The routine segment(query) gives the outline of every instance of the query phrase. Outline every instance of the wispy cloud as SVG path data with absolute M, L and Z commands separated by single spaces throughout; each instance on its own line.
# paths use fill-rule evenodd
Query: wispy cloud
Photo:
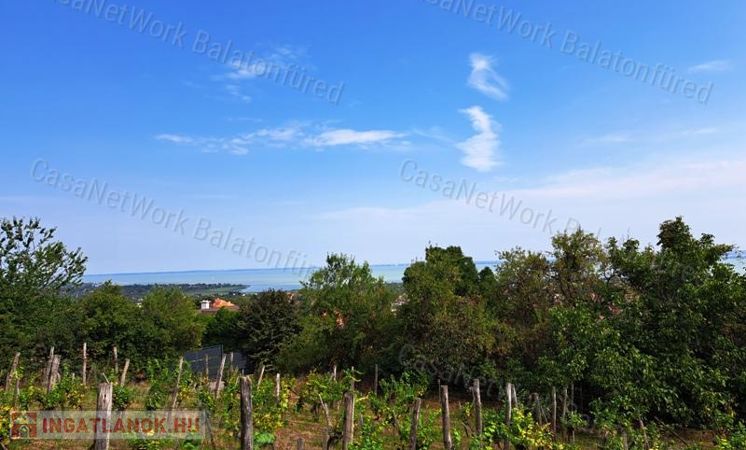
M 204 152 L 226 151 L 230 153 L 240 155 L 247 154 L 251 148 L 265 148 L 269 147 L 280 148 L 289 147 L 300 148 L 319 149 L 345 146 L 358 148 L 383 147 L 394 147 L 405 146 L 406 142 L 402 140 L 408 133 L 386 130 L 357 130 L 345 128 L 329 128 L 321 124 L 317 124 L 301 122 L 294 122 L 284 126 L 271 128 L 263 128 L 226 137 L 206 137 L 190 136 L 179 134 L 162 134 L 155 136 L 157 140 L 170 143 L 201 148 Z
M 498 165 L 497 156 L 500 145 L 499 134 L 500 124 L 496 122 L 479 106 L 474 106 L 459 111 L 468 116 L 474 129 L 478 133 L 464 141 L 457 144 L 457 147 L 465 154 L 461 161 L 465 166 L 473 168 L 481 172 L 487 172 Z
M 717 160 L 689 160 L 669 161 L 665 164 L 660 164 L 653 161 L 629 167 L 600 167 L 589 169 L 572 171 L 547 179 L 543 186 L 517 192 L 524 197 L 560 198 L 569 199 L 628 199 L 661 195 L 679 195 L 684 192 L 693 192 L 704 194 L 730 188 L 746 189 L 746 184 L 743 180 L 743 174 L 746 169 L 746 158 Z
M 478 53 L 471 53 L 470 58 L 471 72 L 467 82 L 469 86 L 496 100 L 502 101 L 507 100 L 509 87 L 508 82 L 493 69 L 493 59 L 489 56 Z
M 303 48 L 285 45 L 283 46 L 275 46 L 258 56 L 255 52 L 248 53 L 246 58 L 239 61 L 232 61 L 229 65 L 229 71 L 224 77 L 234 81 L 248 80 L 264 76 L 281 68 L 287 68 L 292 64 L 300 60 L 306 53 Z
M 732 67 L 732 63 L 728 60 L 714 60 L 692 66 L 686 70 L 690 73 L 711 73 L 724 72 L 730 70 Z
M 250 103 L 252 101 L 252 97 L 243 93 L 240 86 L 235 84 L 229 84 L 225 86 L 225 88 L 229 95 L 237 99 L 242 102 L 246 103 Z
M 682 140 L 715 135 L 722 131 L 720 128 L 712 126 L 695 126 L 686 128 L 678 128 L 654 130 L 624 131 L 611 132 L 595 136 L 591 136 L 585 137 L 580 140 L 580 145 L 590 146 L 594 146 L 630 144 L 655 144 L 668 143 Z
M 203 153 L 215 153 L 223 151 L 237 155 L 243 155 L 248 153 L 251 142 L 246 138 L 239 136 L 228 138 L 202 137 L 196 137 L 179 134 L 160 134 L 155 136 L 156 140 L 173 144 L 200 148 Z
M 395 132 L 390 130 L 374 130 L 360 131 L 349 129 L 336 129 L 323 132 L 308 139 L 308 143 L 316 147 L 327 147 L 343 145 L 359 145 L 384 144 L 396 138 L 404 137 L 407 134 Z
M 168 142 L 178 144 L 194 144 L 194 139 L 188 136 L 176 134 L 160 134 L 154 137 L 156 140 Z
M 663 220 L 682 215 L 699 229 L 706 231 L 719 224 L 727 241 L 741 238 L 740 225 L 746 218 L 746 209 L 732 207 L 746 196 L 746 184 L 743 179 L 746 161 L 740 154 L 714 159 L 711 155 L 679 159 L 649 160 L 628 166 L 604 167 L 561 173 L 556 176 L 533 181 L 531 186 L 519 189 L 502 189 L 494 183 L 475 184 L 474 192 L 487 192 L 494 203 L 479 205 L 470 194 L 445 196 L 444 191 L 436 192 L 429 201 L 394 207 L 378 204 L 358 205 L 324 212 L 314 216 L 320 228 L 327 229 L 337 227 L 353 231 L 352 239 L 374 238 L 383 242 L 396 242 L 400 248 L 411 248 L 415 253 L 418 245 L 429 242 L 452 243 L 484 253 L 484 236 L 497 234 L 521 240 L 523 247 L 546 248 L 547 237 L 563 230 L 572 230 L 581 225 L 604 240 L 609 237 L 633 234 L 644 242 L 654 242 L 657 225 Z M 414 181 L 410 188 L 417 190 L 426 188 Z
M 583 139 L 582 143 L 586 145 L 596 145 L 617 144 L 630 143 L 636 140 L 629 133 L 625 132 L 614 132 L 596 136 L 588 137 Z

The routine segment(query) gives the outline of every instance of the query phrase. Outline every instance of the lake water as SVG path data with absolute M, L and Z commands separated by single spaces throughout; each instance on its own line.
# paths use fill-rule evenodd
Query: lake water
M 256 292 L 268 289 L 283 289 L 287 290 L 300 288 L 300 282 L 304 274 L 300 274 L 298 270 L 286 269 L 239 269 L 235 270 L 209 270 L 166 272 L 103 274 L 84 275 L 84 282 L 97 283 L 102 283 L 109 280 L 116 284 L 122 285 L 145 284 L 234 284 L 247 286 L 246 292 Z M 371 265 L 373 275 L 383 277 L 386 282 L 401 282 L 404 271 L 410 264 L 394 264 L 390 265 Z M 477 262 L 476 264 L 479 270 L 488 266 L 494 268 L 497 262 Z
M 288 290 L 299 288 L 302 277 L 297 270 L 285 269 L 239 269 L 237 270 L 210 270 L 167 272 L 106 274 L 93 274 L 84 276 L 84 281 L 92 283 L 102 283 L 110 280 L 116 284 L 122 285 L 143 284 L 233 284 L 247 286 L 246 292 L 256 292 L 272 288 Z M 374 275 L 383 277 L 386 282 L 401 282 L 404 271 L 410 264 L 394 264 L 392 265 L 371 265 L 371 269 Z M 726 261 L 732 264 L 741 272 L 746 272 L 746 259 L 740 258 L 731 258 Z M 478 271 L 487 266 L 494 268 L 497 262 L 477 262 Z

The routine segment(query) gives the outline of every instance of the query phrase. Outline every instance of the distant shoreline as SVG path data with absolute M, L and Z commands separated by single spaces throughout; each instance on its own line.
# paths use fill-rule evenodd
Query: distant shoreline
M 147 286 L 162 285 L 193 286 L 215 286 L 220 287 L 221 291 L 227 287 L 246 293 L 263 291 L 269 289 L 296 290 L 301 287 L 302 278 L 292 269 L 275 268 L 277 269 L 258 268 L 254 269 L 224 269 L 216 270 L 204 269 L 181 271 L 115 273 L 105 274 L 86 274 L 83 278 L 83 282 L 90 285 L 97 285 L 109 281 L 121 286 Z M 370 266 L 374 275 L 382 278 L 388 283 L 401 283 L 404 272 L 412 263 L 401 263 L 399 264 L 379 264 Z M 727 256 L 726 261 L 733 263 L 738 270 L 746 271 L 746 254 L 742 252 L 733 252 Z M 485 267 L 495 268 L 499 261 L 476 261 L 478 271 Z
M 195 286 L 203 285 L 222 286 L 242 286 L 241 292 L 247 293 L 258 292 L 270 289 L 278 289 L 290 291 L 300 289 L 303 279 L 292 269 L 264 269 L 197 270 L 187 271 L 152 272 L 105 274 L 88 274 L 83 277 L 83 282 L 92 285 L 100 284 L 108 281 L 121 286 L 143 286 L 166 285 Z M 412 263 L 391 264 L 370 265 L 373 275 L 383 278 L 385 282 L 395 284 L 401 283 L 404 272 Z M 484 267 L 494 268 L 498 261 L 481 261 L 475 263 L 480 271 Z
M 136 275 L 167 274 L 180 274 L 189 273 L 212 272 L 225 272 L 262 271 L 285 271 L 290 272 L 296 270 L 291 268 L 241 268 L 237 269 L 204 269 L 182 270 L 153 271 L 137 272 L 120 272 L 98 273 L 93 273 L 84 275 L 88 277 L 121 276 Z M 413 263 L 372 264 L 370 268 L 383 267 L 407 267 Z M 500 263 L 496 259 L 495 261 L 475 261 L 476 266 L 493 265 Z M 310 266 L 310 269 L 320 269 L 322 266 Z

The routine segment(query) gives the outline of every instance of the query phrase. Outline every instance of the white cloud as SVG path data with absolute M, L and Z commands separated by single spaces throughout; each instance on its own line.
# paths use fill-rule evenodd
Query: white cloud
M 405 134 L 396 132 L 389 130 L 376 130 L 358 131 L 350 129 L 336 129 L 323 132 L 315 136 L 311 137 L 306 141 L 311 145 L 317 147 L 327 147 L 343 145 L 359 145 L 382 144 L 389 142 L 393 139 L 405 136 Z
M 175 144 L 199 147 L 206 152 L 226 151 L 233 154 L 240 155 L 248 154 L 250 148 L 264 148 L 269 147 L 280 148 L 289 147 L 318 149 L 342 146 L 349 146 L 363 148 L 368 148 L 372 146 L 398 148 L 408 146 L 407 141 L 401 140 L 408 134 L 389 130 L 329 129 L 319 124 L 311 124 L 299 122 L 295 122 L 284 126 L 272 128 L 263 128 L 248 132 L 226 137 L 196 137 L 177 134 L 161 134 L 154 137 L 158 140 Z
M 243 93 L 241 90 L 240 86 L 233 84 L 227 84 L 226 87 L 226 91 L 233 97 L 245 103 L 249 103 L 252 101 L 252 97 Z
M 544 186 L 517 191 L 518 195 L 547 198 L 580 199 L 597 199 L 601 200 L 646 198 L 669 195 L 679 195 L 686 192 L 705 193 L 725 189 L 746 187 L 743 175 L 746 170 L 746 159 L 708 160 L 651 162 L 646 164 L 620 168 L 603 167 L 569 172 L 547 179 Z
M 253 79 L 258 77 L 269 76 L 273 76 L 279 70 L 286 68 L 303 57 L 305 53 L 305 49 L 288 46 L 276 46 L 258 56 L 255 52 L 246 53 L 244 59 L 231 61 L 228 65 L 231 71 L 226 76 L 226 78 L 236 81 Z
M 614 144 L 629 143 L 635 140 L 629 133 L 623 132 L 613 132 L 602 135 L 590 137 L 583 139 L 582 143 L 588 145 L 595 145 L 599 144 L 603 145 L 608 144 Z
M 643 131 L 623 131 L 611 132 L 596 136 L 585 137 L 580 142 L 584 145 L 604 145 L 627 144 L 654 144 L 667 143 L 684 139 L 692 139 L 697 137 L 710 136 L 721 132 L 721 129 L 713 126 L 702 126 L 698 127 L 665 129 Z
M 690 73 L 714 73 L 727 71 L 731 69 L 733 64 L 728 60 L 713 60 L 707 62 L 689 67 L 687 70 Z
M 502 101 L 507 100 L 509 87 L 507 81 L 498 74 L 493 68 L 493 60 L 491 57 L 477 53 L 470 54 L 470 64 L 472 70 L 468 79 L 468 85 L 486 95 L 496 100 Z
M 500 124 L 496 122 L 478 106 L 473 106 L 459 111 L 468 116 L 477 134 L 466 140 L 457 144 L 457 148 L 464 152 L 464 156 L 461 160 L 462 164 L 475 169 L 481 172 L 487 172 L 491 170 L 500 163 L 496 160 L 500 145 L 498 133 L 500 128 Z
M 181 135 L 175 134 L 160 134 L 154 137 L 158 140 L 178 144 L 190 144 L 194 143 L 194 139 L 188 136 Z
M 302 125 L 298 124 L 293 124 L 284 127 L 272 128 L 265 128 L 249 134 L 251 136 L 255 136 L 261 138 L 266 138 L 271 141 L 280 142 L 291 142 L 297 139 L 303 135 Z

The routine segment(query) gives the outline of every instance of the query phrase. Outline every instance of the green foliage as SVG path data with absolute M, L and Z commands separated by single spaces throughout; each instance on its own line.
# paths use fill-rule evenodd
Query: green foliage
M 126 386 L 118 385 L 118 384 L 113 387 L 113 399 L 112 403 L 115 410 L 119 411 L 123 411 L 127 409 L 132 403 L 134 401 L 135 393 L 134 389 Z
M 207 315 L 203 316 L 206 322 L 204 335 L 202 339 L 204 346 L 222 345 L 225 352 L 238 351 L 243 337 L 238 329 L 240 316 L 238 312 L 224 308 L 219 310 L 213 315 Z
M 171 359 L 180 356 L 185 351 L 199 346 L 205 325 L 199 321 L 197 312 L 192 300 L 174 288 L 155 288 L 146 295 L 140 307 L 122 294 L 121 288 L 110 283 L 105 283 L 77 302 L 71 310 L 75 313 L 67 320 L 76 335 L 74 339 L 76 351 L 72 357 L 79 361 L 78 350 L 83 341 L 87 343 L 90 363 L 110 363 L 112 347 L 117 346 L 120 355 L 126 355 L 131 361 L 134 369 L 144 367 L 148 359 L 157 358 Z
M 145 371 L 150 384 L 145 400 L 145 406 L 146 410 L 159 410 L 170 409 L 170 405 L 178 376 L 178 364 L 174 361 L 148 360 Z M 177 391 L 177 404 L 184 401 L 192 395 L 191 389 L 192 381 L 192 373 L 186 363 L 184 363 Z
M 141 353 L 143 357 L 177 357 L 185 351 L 198 347 L 201 342 L 201 338 L 204 331 L 203 324 L 197 319 L 198 313 L 194 306 L 192 299 L 186 296 L 177 288 L 164 288 L 152 289 L 143 299 L 139 318 L 141 322 L 139 339 L 142 344 Z
M 348 391 L 353 380 L 356 380 L 355 373 L 350 370 L 342 371 L 341 377 L 334 379 L 331 375 L 312 372 L 307 375 L 305 382 L 300 390 L 296 406 L 296 410 L 300 410 L 306 406 L 319 418 L 322 411 L 321 400 L 328 406 L 342 399 L 344 393 Z
M 68 250 L 63 243 L 55 240 L 56 229 L 43 227 L 39 219 L 0 218 L 0 355 L 12 355 L 18 350 L 28 357 L 36 356 L 41 358 L 50 345 L 63 346 L 72 340 L 71 327 L 65 322 L 69 314 L 70 302 L 65 296 L 67 290 L 79 284 L 85 269 L 86 258 L 80 250 Z
M 251 367 L 257 367 L 263 364 L 270 369 L 278 367 L 278 356 L 288 340 L 297 334 L 299 330 L 299 304 L 290 294 L 284 291 L 269 290 L 255 295 L 243 304 L 235 320 L 234 332 L 236 336 L 237 346 L 246 357 Z
M 406 269 L 403 280 L 406 300 L 399 309 L 400 336 L 402 348 L 407 345 L 413 349 L 406 358 L 400 355 L 400 363 L 406 368 L 416 368 L 424 361 L 433 377 L 437 375 L 444 380 L 461 371 L 472 373 L 478 372 L 480 367 L 489 366 L 488 357 L 495 347 L 496 322 L 488 313 L 486 302 L 480 295 L 479 275 L 471 258 L 464 256 L 460 248 L 456 247 L 443 248 L 431 247 L 426 250 L 426 261 L 416 262 Z
M 261 448 L 271 446 L 275 443 L 276 439 L 275 435 L 272 433 L 264 431 L 256 431 L 253 437 L 254 443 L 256 447 Z
M 357 423 L 356 434 L 354 442 L 350 447 L 353 450 L 384 450 L 384 438 L 383 440 L 384 425 L 374 417 L 370 416 L 366 402 L 362 401 L 356 403 L 356 414 L 360 419 Z
M 291 379 L 281 379 L 280 386 L 279 398 L 275 397 L 275 379 L 271 377 L 264 378 L 261 384 L 254 386 L 253 391 L 252 401 L 254 409 L 253 418 L 255 430 L 260 433 L 267 433 L 272 435 L 286 423 L 286 415 L 288 411 L 291 387 L 295 381 Z
M 513 409 L 511 419 L 510 425 L 506 427 L 504 433 L 509 441 L 518 448 L 526 448 L 530 449 L 545 448 L 551 447 L 552 443 L 552 436 L 549 430 L 549 424 L 541 425 L 537 424 L 534 420 L 531 413 L 526 411 L 520 406 Z
M 417 429 L 417 449 L 420 450 L 428 449 L 442 438 L 441 419 L 441 410 L 434 410 L 428 411 L 426 410 L 421 413 L 420 422 Z M 400 434 L 402 441 L 408 442 L 411 425 L 411 417 L 409 417 L 403 422 L 400 430 Z
M 739 423 L 726 437 L 717 437 L 716 448 L 718 450 L 746 450 L 746 425 Z
M 75 379 L 65 370 L 58 383 L 48 392 L 44 389 L 31 386 L 27 389 L 26 395 L 30 396 L 25 400 L 27 405 L 32 401 L 37 402 L 43 410 L 53 410 L 60 409 L 64 410 L 81 408 L 84 394 L 84 389 L 81 383 Z
M 127 355 L 131 358 L 137 360 L 142 346 L 141 325 L 139 308 L 130 300 L 123 295 L 120 287 L 107 282 L 83 297 L 76 305 L 76 326 L 77 342 L 87 342 L 88 357 L 92 361 L 110 361 L 112 349 L 115 345 L 122 354 Z
M 0 299 L 7 301 L 19 300 L 30 295 L 34 297 L 46 294 L 57 295 L 65 288 L 79 283 L 85 270 L 86 259 L 80 250 L 70 251 L 60 242 L 53 240 L 57 229 L 43 227 L 39 219 L 26 220 L 17 218 L 9 219 L 2 218 L 0 222 Z
M 240 399 L 239 395 L 240 389 L 240 381 L 239 377 L 231 374 L 225 382 L 225 387 L 221 396 L 221 401 L 215 408 L 216 410 L 213 416 L 217 418 L 222 425 L 223 429 L 227 430 L 234 436 L 239 436 L 240 428 Z
M 663 439 L 661 432 L 657 426 L 653 425 L 646 427 L 634 427 L 629 424 L 625 424 L 611 427 L 604 426 L 602 429 L 604 434 L 603 441 L 599 447 L 603 450 L 665 450 L 673 447 Z M 686 450 L 693 450 L 691 446 Z
M 385 424 L 397 427 L 411 419 L 409 416 L 411 408 L 416 398 L 422 398 L 427 391 L 428 381 L 424 374 L 415 374 L 408 372 L 404 372 L 398 380 L 392 376 L 388 379 L 382 379 L 380 382 L 380 388 L 381 392 L 379 396 L 371 396 L 369 399 L 371 408 L 382 421 Z M 404 430 L 396 430 L 404 435 L 403 439 L 408 439 L 408 429 Z
M 304 285 L 300 293 L 303 303 L 303 309 L 300 320 L 300 331 L 281 351 L 280 360 L 281 366 L 293 371 L 326 367 L 335 363 L 342 367 L 357 367 L 367 371 L 373 368 L 373 364 L 383 359 L 391 343 L 390 339 L 393 334 L 394 318 L 393 306 L 395 295 L 382 279 L 374 277 L 367 263 L 358 266 L 352 258 L 341 255 L 332 255 L 327 258 L 326 266 L 315 272 Z

